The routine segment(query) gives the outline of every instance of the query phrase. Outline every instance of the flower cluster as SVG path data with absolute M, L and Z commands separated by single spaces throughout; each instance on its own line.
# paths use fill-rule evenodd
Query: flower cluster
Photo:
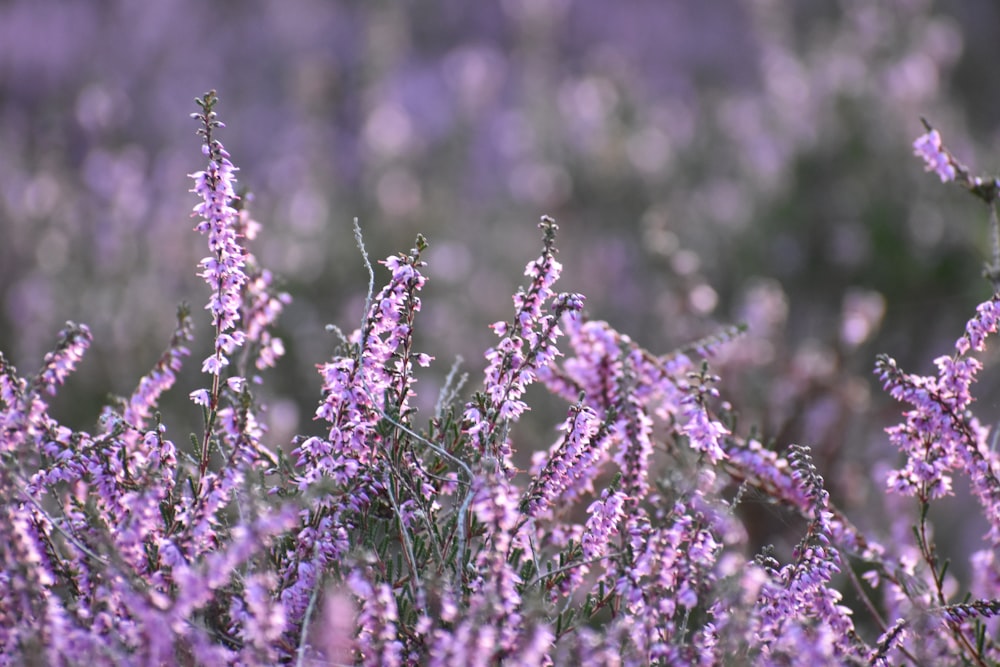
M 200 261 L 203 270 L 200 274 L 212 290 L 207 309 L 211 312 L 213 325 L 216 330 L 214 352 L 202 364 L 202 371 L 218 378 L 222 368 L 229 364 L 229 356 L 244 343 L 245 332 L 235 330 L 242 303 L 242 289 L 247 280 L 244 250 L 238 239 L 239 214 L 233 206 L 235 198 L 235 168 L 230 160 L 230 156 L 221 143 L 213 138 L 215 129 L 225 127 L 213 110 L 218 98 L 212 91 L 198 101 L 203 111 L 192 116 L 203 123 L 197 132 L 206 139 L 201 150 L 209 160 L 207 169 L 190 175 L 195 183 L 193 191 L 203 199 L 194 208 L 194 214 L 202 218 L 195 229 L 208 237 L 210 255 Z
M 841 558 L 834 544 L 833 516 L 829 509 L 829 496 L 815 467 L 808 448 L 793 445 L 788 456 L 793 471 L 792 477 L 808 500 L 811 519 L 807 532 L 795 550 L 794 562 L 779 568 L 771 561 L 762 558 L 762 565 L 771 577 L 763 589 L 760 604 L 759 625 L 755 632 L 761 639 L 761 664 L 782 664 L 791 656 L 810 664 L 846 663 L 850 659 L 864 661 L 871 652 L 856 635 L 851 617 L 851 610 L 842 604 L 842 595 L 831 587 L 832 578 L 841 571 Z
M 526 266 L 525 275 L 531 279 L 530 285 L 513 296 L 516 313 L 512 322 L 497 321 L 491 327 L 501 339 L 500 344 L 486 351 L 487 365 L 483 392 L 467 404 L 464 416 L 468 424 L 467 433 L 476 439 L 480 451 L 508 471 L 510 467 L 509 427 L 529 408 L 522 398 L 527 387 L 535 381 L 539 373 L 545 373 L 559 354 L 555 344 L 562 332 L 558 324 L 563 314 L 577 314 L 583 309 L 583 296 L 576 294 L 555 294 L 551 288 L 561 274 L 562 266 L 555 258 L 555 237 L 558 227 L 552 218 L 544 216 L 538 225 L 544 232 L 544 248 L 541 256 Z M 550 313 L 543 312 L 550 301 Z
M 942 182 L 955 181 L 957 171 L 950 156 L 944 148 L 940 134 L 937 130 L 930 130 L 915 141 L 913 145 L 914 154 L 924 159 L 927 171 L 933 171 L 937 173 Z

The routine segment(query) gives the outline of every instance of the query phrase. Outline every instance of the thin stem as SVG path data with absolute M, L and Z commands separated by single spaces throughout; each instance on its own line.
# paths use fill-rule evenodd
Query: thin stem
M 526 590 L 537 585 L 546 579 L 563 572 L 571 570 L 582 566 L 600 562 L 606 559 L 610 559 L 625 555 L 625 551 L 617 551 L 594 557 L 590 559 L 566 564 L 548 571 L 543 574 L 539 574 L 524 586 Z
M 401 510 L 393 490 L 393 482 L 389 474 L 389 470 L 385 469 L 383 479 L 389 500 L 393 508 L 399 528 L 400 537 L 403 544 L 405 557 L 409 566 L 413 588 L 414 599 L 418 607 L 424 608 L 426 599 L 417 566 L 410 535 L 403 521 Z
M 985 275 L 991 282 L 994 292 L 1000 292 L 1000 219 L 998 219 L 997 206 L 995 199 L 989 203 L 990 209 L 990 219 L 992 250 L 992 263 L 986 267 Z
M 456 529 L 458 533 L 458 548 L 459 558 L 464 557 L 469 528 L 467 518 L 473 495 L 472 483 L 475 477 L 470 467 L 463 461 L 450 453 L 442 447 L 421 436 L 405 425 L 389 416 L 373 399 L 371 404 L 379 414 L 391 424 L 416 440 L 421 442 L 440 455 L 456 464 L 466 474 L 468 490 L 459 508 Z M 362 387 L 369 399 L 372 398 L 366 387 Z
M 308 630 L 315 607 L 318 596 L 319 586 L 321 578 L 317 577 L 312 590 L 309 601 L 302 622 L 300 640 L 296 652 L 297 656 L 296 661 L 296 667 L 302 667 L 308 645 L 307 640 Z
M 365 302 L 363 310 L 363 317 L 360 330 L 363 336 L 367 333 L 367 321 L 373 298 L 375 277 L 373 267 L 365 246 L 362 233 L 360 226 L 359 220 L 356 216 L 353 220 L 353 227 L 356 244 L 362 256 L 363 261 L 368 274 L 368 288 Z M 359 353 L 358 366 L 360 366 L 360 357 L 364 348 L 365 340 L 362 338 L 359 342 Z

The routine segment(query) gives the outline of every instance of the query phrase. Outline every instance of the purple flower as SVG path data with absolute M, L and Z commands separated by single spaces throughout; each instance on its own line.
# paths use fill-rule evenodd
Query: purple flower
M 137 429 L 141 429 L 158 404 L 160 396 L 172 387 L 176 379 L 176 373 L 180 371 L 183 359 L 191 353 L 186 346 L 193 338 L 193 324 L 187 309 L 183 306 L 178 312 L 178 323 L 167 349 L 156 363 L 152 371 L 141 379 L 138 386 L 133 393 L 122 416 L 125 420 Z
M 198 133 L 204 137 L 203 153 L 210 159 L 205 170 L 190 174 L 195 183 L 193 191 L 203 199 L 192 210 L 201 220 L 194 229 L 208 236 L 208 244 L 211 255 L 201 260 L 202 271 L 199 275 L 205 279 L 212 291 L 207 308 L 211 313 L 216 336 L 214 353 L 203 362 L 202 371 L 217 377 L 229 362 L 228 356 L 244 342 L 244 332 L 231 333 L 240 317 L 243 287 L 248 279 L 244 271 L 245 251 L 239 242 L 239 234 L 242 228 L 239 212 L 232 206 L 236 198 L 234 186 L 236 169 L 222 143 L 213 138 L 214 129 L 223 126 L 212 109 L 217 100 L 213 92 L 198 102 L 203 106 L 203 113 L 193 115 L 203 124 Z
M 354 570 L 347 578 L 347 582 L 354 595 L 359 599 L 360 611 L 357 623 L 358 633 L 356 644 L 363 665 L 391 667 L 402 664 L 402 643 L 397 637 L 397 627 L 398 615 L 396 601 L 389 586 L 385 583 L 371 584 L 363 574 Z
M 913 145 L 915 155 L 922 158 L 925 162 L 927 171 L 935 171 L 939 176 L 942 182 L 946 182 L 955 180 L 957 173 L 949 154 L 943 146 L 940 135 L 937 130 L 930 130 L 915 141 Z
M 555 344 L 562 332 L 557 323 L 563 315 L 577 313 L 582 309 L 583 297 L 575 294 L 554 294 L 551 288 L 561 274 L 562 266 L 555 258 L 554 240 L 557 226 L 552 218 L 544 216 L 539 224 L 544 233 L 544 246 L 541 256 L 526 266 L 525 275 L 532 279 L 530 285 L 514 294 L 515 314 L 512 323 L 498 322 L 491 326 L 501 339 L 496 347 L 488 349 L 485 355 L 488 362 L 485 374 L 484 388 L 478 403 L 468 403 L 465 410 L 467 422 L 465 430 L 474 440 L 480 452 L 498 460 L 505 471 L 510 471 L 510 445 L 506 429 L 529 408 L 522 398 L 526 389 L 560 354 Z M 549 313 L 544 313 L 545 304 L 550 302 Z
M 952 489 L 952 472 L 959 469 L 966 473 L 990 527 L 989 538 L 992 544 L 1000 544 L 1000 457 L 988 447 L 986 430 L 968 409 L 972 401 L 971 386 L 982 366 L 979 360 L 966 356 L 969 352 L 984 350 L 986 337 L 996 333 L 1000 322 L 999 297 L 995 296 L 977 308 L 976 315 L 967 323 L 965 333 L 955 344 L 955 356 L 936 358 L 937 376 L 918 376 L 905 373 L 888 356 L 879 356 L 876 368 L 886 390 L 896 399 L 910 404 L 912 408 L 904 413 L 905 422 L 887 429 L 891 440 L 906 456 L 904 466 L 890 474 L 887 481 L 891 489 L 904 494 L 915 495 L 925 501 L 950 494 Z
M 556 502 L 565 507 L 577 496 L 593 491 L 593 480 L 597 473 L 598 465 L 604 457 L 609 441 L 607 427 L 603 427 L 593 409 L 578 405 L 571 408 L 569 416 L 559 428 L 567 434 L 553 449 L 543 466 L 533 474 L 532 484 L 525 495 L 526 516 L 536 517 L 545 512 Z
M 89 346 L 92 338 L 89 328 L 85 325 L 78 325 L 72 322 L 67 322 L 66 326 L 60 333 L 60 340 L 55 350 L 46 354 L 43 362 L 43 366 L 34 383 L 38 390 L 46 392 L 54 396 L 58 386 L 62 384 L 76 366 Z
M 841 603 L 842 595 L 830 585 L 832 577 L 840 571 L 840 556 L 833 544 L 834 531 L 828 506 L 829 498 L 807 448 L 793 445 L 788 456 L 793 472 L 792 478 L 810 503 L 811 521 L 806 535 L 794 550 L 795 561 L 779 568 L 773 559 L 761 559 L 772 580 L 763 587 L 758 603 L 754 633 L 766 664 L 781 664 L 788 658 L 806 656 L 807 664 L 842 664 L 851 660 L 868 660 L 870 651 L 856 638 L 850 610 Z
M 419 293 L 426 281 L 418 269 L 423 265 L 417 248 L 407 256 L 391 256 L 382 263 L 393 273 L 390 282 L 376 295 L 366 316 L 364 328 L 355 332 L 351 339 L 360 346 L 355 356 L 337 357 L 318 368 L 323 378 L 324 397 L 315 415 L 331 425 L 326 439 L 309 438 L 293 451 L 299 467 L 300 488 L 304 489 L 321 476 L 331 477 L 342 484 L 352 480 L 359 466 L 370 465 L 378 451 L 380 440 L 375 427 L 387 411 L 406 421 L 410 412 L 409 403 L 413 387 L 412 364 L 414 357 L 426 363 L 429 358 L 412 355 L 412 330 L 416 312 L 420 309 Z
M 620 491 L 602 490 L 600 499 L 593 502 L 588 509 L 588 517 L 582 539 L 583 555 L 583 560 L 587 561 L 606 555 L 611 539 L 618 535 L 620 528 L 620 523 L 624 516 L 625 495 Z
M 696 382 L 687 385 L 688 396 L 682 400 L 682 411 L 687 420 L 681 431 L 688 439 L 689 444 L 693 449 L 706 455 L 712 465 L 728 457 L 722 446 L 724 437 L 730 434 L 729 429 L 709 416 L 707 405 L 708 397 L 718 397 L 718 390 L 711 385 L 718 381 L 719 377 L 708 375 L 704 369 L 700 374 L 692 374 Z

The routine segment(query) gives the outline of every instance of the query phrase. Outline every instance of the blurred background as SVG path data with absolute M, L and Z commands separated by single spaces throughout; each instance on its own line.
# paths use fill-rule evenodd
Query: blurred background
M 179 441 L 201 426 L 185 396 L 205 381 L 197 371 L 208 345 L 207 288 L 194 271 L 206 248 L 189 215 L 196 201 L 188 174 L 203 167 L 192 100 L 212 87 L 220 91 L 221 135 L 264 230 L 252 249 L 294 298 L 280 322 L 289 355 L 269 377 L 271 433 L 278 445 L 297 432 L 311 432 L 320 384 L 315 368 L 337 345 L 325 323 L 352 330 L 360 321 L 367 276 L 350 229 L 358 216 L 373 259 L 410 248 L 418 231 L 430 240 L 424 308 L 417 322 L 417 348 L 438 357 L 420 384 L 425 415 L 456 355 L 477 385 L 484 349 L 496 339 L 485 325 L 507 316 L 524 267 L 540 250 L 539 215 L 550 214 L 560 222 L 559 256 L 566 268 L 558 289 L 585 293 L 588 311 L 660 354 L 735 321 L 748 321 L 751 332 L 717 360 L 744 433 L 754 423 L 763 437 L 813 445 L 838 503 L 865 508 L 878 462 L 894 460 L 880 429 L 899 419 L 900 408 L 882 397 L 871 373 L 876 352 L 889 352 L 909 371 L 931 373 L 933 357 L 947 352 L 976 304 L 991 293 L 980 268 L 989 254 L 987 212 L 960 189 L 942 186 L 911 153 L 924 116 L 940 129 L 949 148 L 978 173 L 995 173 L 1000 142 L 999 6 L 990 0 L 943 4 L 926 0 L 689 2 L 682 0 L 534 0 L 407 2 L 400 0 L 99 1 L 7 0 L 0 2 L 0 347 L 24 374 L 35 371 L 66 319 L 89 324 L 95 346 L 54 405 L 55 413 L 77 428 L 91 429 L 106 394 L 128 394 L 166 346 L 178 301 L 193 303 L 201 337 L 175 399 L 184 416 L 170 434 Z M 524 450 L 547 445 L 566 407 L 538 410 L 519 435 Z M 999 413 L 997 374 L 988 367 L 979 388 L 979 408 L 989 424 Z

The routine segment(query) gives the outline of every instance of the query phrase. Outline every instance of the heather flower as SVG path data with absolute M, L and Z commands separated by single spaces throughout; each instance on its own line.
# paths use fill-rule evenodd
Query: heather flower
M 386 412 L 403 420 L 407 419 L 412 388 L 412 332 L 415 315 L 421 307 L 418 293 L 426 281 L 418 269 L 424 264 L 419 258 L 423 241 L 418 239 L 417 247 L 407 256 L 391 256 L 382 263 L 392 272 L 391 280 L 374 299 L 365 317 L 363 329 L 357 331 L 351 339 L 358 346 L 355 355 L 338 357 L 319 367 L 323 380 L 324 399 L 315 416 L 331 424 L 327 438 L 308 438 L 293 451 L 300 469 L 300 489 L 304 490 L 321 476 L 329 477 L 342 485 L 354 478 L 359 468 L 372 463 L 381 443 L 375 427 Z M 419 361 L 426 363 L 427 359 L 422 356 Z
M 42 367 L 34 383 L 36 389 L 54 396 L 58 386 L 64 383 L 69 374 L 73 371 L 91 342 L 92 338 L 89 328 L 85 325 L 78 325 L 72 322 L 67 322 L 66 326 L 60 333 L 60 340 L 56 348 L 45 355 Z
M 395 600 L 390 587 L 383 583 L 372 585 L 359 571 L 353 571 L 346 580 L 354 595 L 359 599 L 360 607 L 358 622 L 358 636 L 356 641 L 362 664 L 366 665 L 390 667 L 402 664 L 402 644 L 397 637 L 397 625 L 398 617 Z
M 927 171 L 935 171 L 943 182 L 953 181 L 956 177 L 956 170 L 948 152 L 944 149 L 939 131 L 931 129 L 915 141 L 913 145 L 915 155 L 922 158 L 925 162 Z
M 567 503 L 583 493 L 593 491 L 593 479 L 597 472 L 597 467 L 607 449 L 609 437 L 608 427 L 600 423 L 593 409 L 580 405 L 571 408 L 569 416 L 558 429 L 566 432 L 565 437 L 554 446 L 543 466 L 533 472 L 531 487 L 526 491 L 524 503 L 527 517 L 536 517 L 549 510 L 552 504 L 557 501 Z
M 157 406 L 161 396 L 172 387 L 181 368 L 184 358 L 191 354 L 186 344 L 193 340 L 193 323 L 187 308 L 183 306 L 177 310 L 178 323 L 166 350 L 154 366 L 153 370 L 142 378 L 127 403 L 122 415 L 123 419 L 137 429 L 141 429 Z
M 469 614 L 480 614 L 479 622 L 495 629 L 497 633 L 493 649 L 496 656 L 515 651 L 520 642 L 523 617 L 521 606 L 522 597 L 519 590 L 522 580 L 509 556 L 512 550 L 524 546 L 521 539 L 516 539 L 515 532 L 519 518 L 518 503 L 510 484 L 504 475 L 496 473 L 479 476 L 476 480 L 480 487 L 473 490 L 472 510 L 477 519 L 488 528 L 487 538 L 471 567 L 475 574 L 471 584 L 472 596 L 469 602 Z
M 728 457 L 722 446 L 724 437 L 730 434 L 729 429 L 709 416 L 707 403 L 708 397 L 718 397 L 718 390 L 710 385 L 718 381 L 718 377 L 708 375 L 704 367 L 700 374 L 690 374 L 693 381 L 688 387 L 689 394 L 682 402 L 684 406 L 681 410 L 688 421 L 680 430 L 688 439 L 689 445 L 695 450 L 704 454 L 713 465 Z
M 876 667 L 888 667 L 891 663 L 888 662 L 888 656 L 892 650 L 898 647 L 907 638 L 908 634 L 905 625 L 906 623 L 904 618 L 899 618 L 896 622 L 881 635 L 876 645 L 877 649 L 872 655 L 870 659 L 870 664 Z
M 901 493 L 919 496 L 924 502 L 952 493 L 952 471 L 958 469 L 966 472 L 990 526 L 989 538 L 993 544 L 1000 543 L 1000 460 L 987 444 L 987 429 L 967 410 L 973 399 L 970 388 L 982 366 L 979 361 L 966 355 L 971 351 L 983 351 L 987 336 L 995 334 L 1000 323 L 998 299 L 995 295 L 991 300 L 980 305 L 975 316 L 967 324 L 965 333 L 955 344 L 955 356 L 935 359 L 938 376 L 917 376 L 902 372 L 893 360 L 884 356 L 879 358 L 876 369 L 891 396 L 914 406 L 904 414 L 905 423 L 887 429 L 891 440 L 906 456 L 904 467 L 892 473 L 887 481 L 891 489 Z
M 427 363 L 429 357 L 412 353 L 412 332 L 415 315 L 420 309 L 419 291 L 426 282 L 419 269 L 424 265 L 419 257 L 426 244 L 421 237 L 409 255 L 390 256 L 383 263 L 392 274 L 389 283 L 372 299 L 361 328 L 350 337 L 355 347 L 351 356 L 339 356 L 318 368 L 323 376 L 324 397 L 315 415 L 329 424 L 328 436 L 303 439 L 292 452 L 296 460 L 295 487 L 303 494 L 319 488 L 325 479 L 333 482 L 335 493 L 326 492 L 303 517 L 303 528 L 298 532 L 295 548 L 284 556 L 280 567 L 282 583 L 281 599 L 290 618 L 299 621 L 308 607 L 312 592 L 321 584 L 325 570 L 349 552 L 349 531 L 355 527 L 354 517 L 388 494 L 383 474 L 387 456 L 410 457 L 385 440 L 379 425 L 384 418 L 409 422 L 413 363 Z M 419 465 L 411 466 L 413 478 L 425 497 L 433 494 L 433 486 L 425 479 Z M 410 504 L 397 508 L 405 524 L 415 520 L 416 513 Z
M 318 622 L 316 643 L 322 658 L 330 664 L 347 664 L 353 659 L 355 625 L 357 610 L 351 595 L 346 589 L 331 589 L 326 592 L 322 615 Z
M 957 354 L 964 355 L 971 351 L 982 352 L 985 348 L 985 338 L 997 332 L 1000 322 L 1000 297 L 995 295 L 992 299 L 979 305 L 976 310 L 976 315 L 967 323 L 964 335 L 956 342 L 955 347 Z
M 685 639 L 691 615 L 714 582 L 714 568 L 723 545 L 713 530 L 713 522 L 697 507 L 678 502 L 654 516 L 655 523 L 641 513 L 626 519 L 624 528 L 627 550 L 621 555 L 609 560 L 608 576 L 614 583 L 614 591 L 620 598 L 623 611 L 622 621 L 625 631 L 625 664 L 647 664 L 658 662 L 669 664 L 690 664 L 695 658 Z M 715 643 L 709 637 L 713 628 L 701 626 L 701 630 L 709 644 Z
M 432 667 L 448 667 L 452 665 L 468 665 L 472 667 L 487 667 L 496 662 L 496 631 L 491 625 L 479 623 L 476 619 L 467 619 L 460 622 L 452 632 L 438 630 L 429 651 L 428 664 Z
M 828 510 L 829 498 L 807 448 L 792 445 L 788 458 L 792 467 L 792 476 L 809 503 L 812 519 L 806 535 L 795 549 L 794 562 L 779 568 L 773 559 L 762 561 L 773 580 L 764 586 L 758 605 L 758 624 L 754 631 L 762 650 L 763 664 L 783 664 L 789 657 L 805 655 L 810 664 L 841 664 L 850 659 L 867 659 L 868 649 L 856 638 L 850 610 L 841 603 L 842 595 L 830 585 L 832 577 L 840 571 L 840 556 L 833 542 L 832 515 Z
M 955 623 L 962 624 L 971 618 L 991 618 L 1000 615 L 1000 601 L 994 600 L 978 600 L 970 603 L 965 603 L 949 605 L 942 609 L 942 613 L 948 621 Z
M 254 363 L 257 370 L 273 367 L 285 351 L 283 341 L 272 334 L 270 328 L 276 321 L 283 309 L 292 299 L 287 293 L 274 291 L 272 287 L 274 280 L 273 274 L 265 269 L 251 273 L 246 286 L 246 340 L 257 346 L 257 357 Z M 241 210 L 241 215 L 245 212 Z
M 583 561 L 589 561 L 607 554 L 610 543 L 619 533 L 619 527 L 624 516 L 625 495 L 620 490 L 614 491 L 606 489 L 602 491 L 600 499 L 594 501 L 588 509 L 588 517 L 585 530 L 582 538 Z
M 29 391 L 27 380 L 18 376 L 15 368 L 0 353 L 0 397 L 4 404 L 0 417 L 3 438 L 2 442 L 4 454 L 18 453 L 27 442 L 42 444 L 53 426 L 47 414 L 47 405 L 35 391 Z
M 215 511 L 229 503 L 236 488 L 242 484 L 246 470 L 257 465 L 261 457 L 274 464 L 277 458 L 260 443 L 264 431 L 244 378 L 254 353 L 256 368 L 267 367 L 282 351 L 281 341 L 272 337 L 269 329 L 288 297 L 272 293 L 269 273 L 256 268 L 256 259 L 240 244 L 243 237 L 255 235 L 260 225 L 249 219 L 245 209 L 236 209 L 234 168 L 228 153 L 214 135 L 216 129 L 224 127 L 213 109 L 218 100 L 213 90 L 197 100 L 202 112 L 192 116 L 202 124 L 197 133 L 204 138 L 203 151 L 209 160 L 207 168 L 191 175 L 195 182 L 194 190 L 203 200 L 193 210 L 201 219 L 195 229 L 207 236 L 211 255 L 201 260 L 202 275 L 212 290 L 207 308 L 211 312 L 214 329 L 214 352 L 202 363 L 202 371 L 212 375 L 211 388 L 191 391 L 190 400 L 205 408 L 205 426 L 201 437 L 197 484 L 188 505 L 178 512 L 178 521 L 198 537 L 196 549 L 211 547 Z M 227 460 L 226 469 L 219 475 L 208 470 L 213 443 Z M 234 360 L 237 364 L 223 384 L 224 372 Z M 237 359 L 234 354 L 242 347 L 243 355 Z
M 559 365 L 539 370 L 539 376 L 551 392 L 572 401 L 584 393 L 584 402 L 602 414 L 630 394 L 649 406 L 652 413 L 664 419 L 669 419 L 681 410 L 685 374 L 693 368 L 689 357 L 681 351 L 658 357 L 638 347 L 629 337 L 614 330 L 605 322 L 565 316 L 560 325 L 567 335 L 569 348 L 573 351 Z M 723 343 L 721 339 L 698 346 L 705 354 L 711 353 L 711 346 Z
M 564 324 L 573 353 L 558 367 L 547 369 L 541 376 L 550 390 L 568 398 L 575 394 L 583 394 L 585 403 L 595 408 L 599 415 L 614 414 L 615 422 L 611 437 L 615 451 L 614 458 L 624 476 L 623 487 L 633 503 L 641 501 L 647 493 L 648 464 L 653 450 L 651 436 L 655 417 L 672 424 L 681 422 L 676 432 L 696 451 L 704 453 L 713 465 L 726 458 L 724 447 L 729 430 L 708 413 L 708 399 L 719 394 L 711 385 L 716 380 L 702 369 L 701 373 L 693 373 L 691 359 L 681 351 L 657 358 L 637 346 L 627 337 L 612 330 L 606 323 L 564 320 Z M 704 356 L 731 337 L 724 335 L 693 344 L 694 349 Z
M 235 330 L 242 303 L 242 289 L 247 280 L 245 270 L 245 252 L 239 242 L 239 214 L 232 204 L 236 201 L 235 184 L 235 168 L 222 144 L 214 138 L 214 130 L 225 126 L 217 118 L 213 108 L 217 100 L 213 92 L 198 101 L 202 108 L 202 114 L 192 114 L 203 124 L 198 133 L 205 138 L 203 152 L 209 160 L 207 168 L 189 176 L 196 182 L 193 190 L 203 201 L 194 207 L 194 214 L 202 218 L 194 229 L 208 236 L 209 251 L 213 254 L 200 261 L 202 271 L 199 275 L 205 279 L 212 291 L 208 306 L 215 329 L 215 351 L 203 362 L 202 371 L 217 377 L 230 362 L 230 355 L 245 342 L 245 332 Z
M 300 529 L 295 533 L 294 552 L 284 555 L 280 567 L 281 589 L 279 596 L 287 616 L 295 623 L 301 620 L 309 606 L 313 593 L 322 582 L 324 572 L 330 563 L 336 562 L 347 554 L 350 548 L 348 525 L 334 519 L 339 519 L 338 508 L 320 507 L 313 511 L 303 510 L 300 515 Z
M 525 274 L 532 280 L 527 289 L 522 288 L 514 295 L 515 315 L 512 322 L 497 322 L 491 326 L 501 340 L 497 346 L 486 351 L 487 365 L 483 392 L 477 399 L 467 404 L 464 416 L 468 424 L 465 431 L 473 438 L 480 452 L 498 461 L 504 471 L 509 470 L 510 445 L 507 430 L 510 424 L 518 420 L 528 406 L 522 399 L 525 390 L 560 354 L 554 343 L 562 333 L 558 323 L 563 313 L 577 313 L 582 309 L 583 297 L 575 294 L 554 294 L 551 288 L 561 274 L 562 266 L 555 258 L 554 240 L 557 227 L 554 220 L 545 215 L 539 224 L 544 233 L 544 248 L 541 256 L 526 266 Z M 543 315 L 543 307 L 551 300 L 550 312 Z
M 615 426 L 618 448 L 613 457 L 622 474 L 622 488 L 628 499 L 627 504 L 633 509 L 644 500 L 649 492 L 650 461 L 653 453 L 653 444 L 652 440 L 653 422 L 645 408 L 633 394 L 623 394 L 622 408 L 619 419 Z
M 233 527 L 229 532 L 227 543 L 198 561 L 176 550 L 169 568 L 169 578 L 176 587 L 176 595 L 170 607 L 172 614 L 179 620 L 187 618 L 192 610 L 208 603 L 214 591 L 229 582 L 236 568 L 248 560 L 256 553 L 264 549 L 272 537 L 292 527 L 295 517 L 293 509 L 290 507 L 258 517 Z M 165 537 L 160 543 L 170 550 L 170 541 Z
M 600 447 L 593 449 L 583 461 L 590 478 L 598 473 L 606 458 L 610 457 L 622 472 L 622 487 L 632 506 L 639 504 L 648 492 L 648 469 L 653 450 L 652 435 L 653 427 L 652 410 L 664 410 L 665 396 L 674 396 L 672 381 L 626 337 L 611 330 L 606 323 L 598 322 L 581 323 L 569 317 L 563 319 L 574 354 L 560 365 L 547 368 L 539 374 L 551 391 L 567 397 L 574 393 L 608 425 L 607 433 L 598 440 Z M 569 491 L 576 495 L 573 486 Z

